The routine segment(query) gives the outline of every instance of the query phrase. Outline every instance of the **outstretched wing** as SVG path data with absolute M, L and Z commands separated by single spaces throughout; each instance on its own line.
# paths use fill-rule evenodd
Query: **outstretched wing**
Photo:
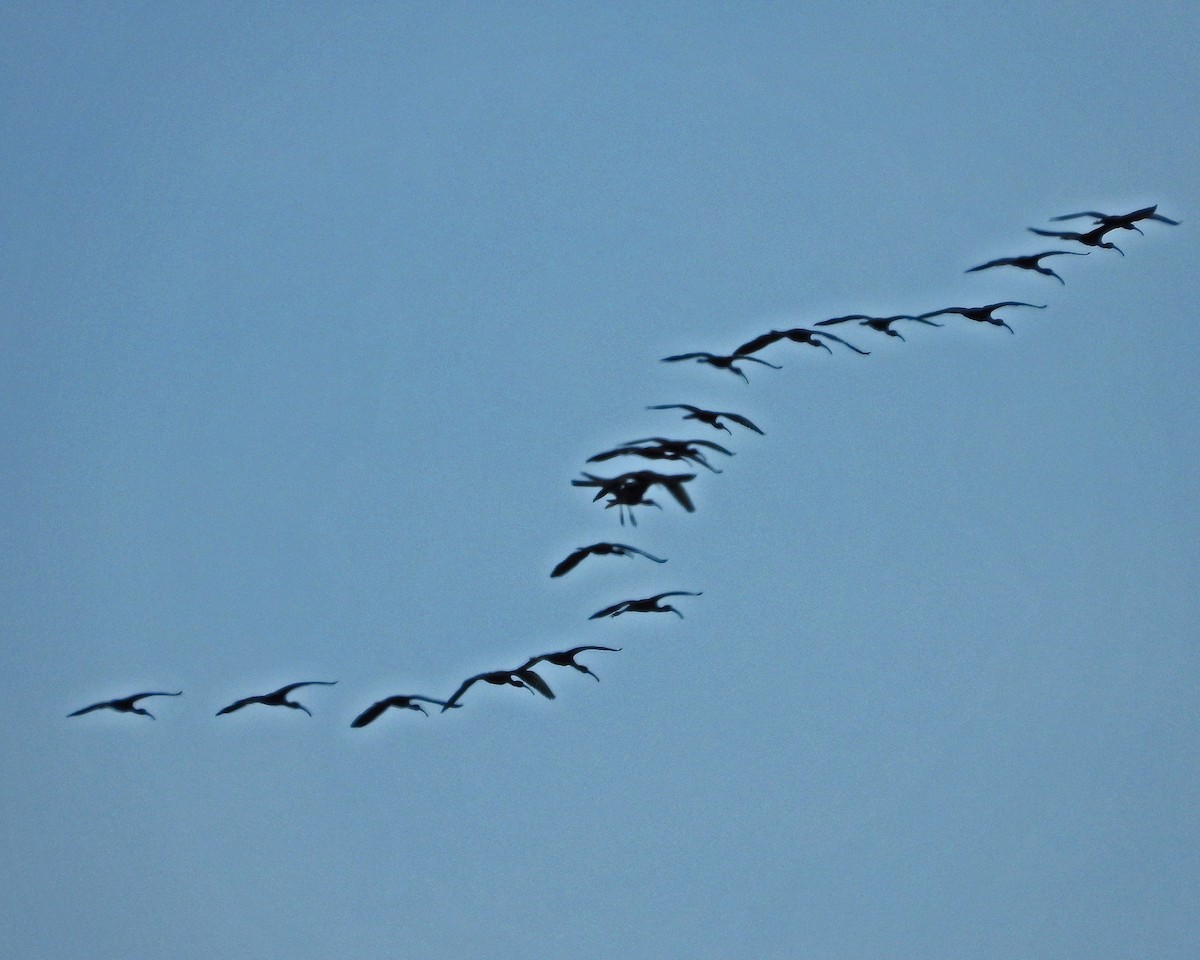
M 390 697 L 383 700 L 376 702 L 361 713 L 352 721 L 351 727 L 358 728 L 368 725 L 375 720 L 394 704 L 395 698 Z
M 261 702 L 263 698 L 260 696 L 251 696 L 237 701 L 223 708 L 217 712 L 216 716 L 230 713 L 240 709 L 248 705 Z
M 592 645 L 582 645 L 566 651 L 566 654 L 573 657 L 582 652 L 594 650 L 613 652 L 619 652 L 624 648 L 612 648 L 604 646 Z
M 522 668 L 514 671 L 514 675 L 521 679 L 525 684 L 545 697 L 549 699 L 555 699 L 555 694 L 541 677 L 532 670 L 527 668 Z
M 736 348 L 734 355 L 739 357 L 756 352 L 784 338 L 787 335 L 778 331 L 772 331 L 758 336 Z
M 453 707 L 458 706 L 458 701 L 470 686 L 483 678 L 484 674 L 480 674 L 469 678 L 462 683 L 449 700 L 444 702 L 441 713 Z
M 75 711 L 66 716 L 73 717 L 89 713 L 96 710 L 111 707 L 114 701 L 104 701 L 95 703 Z
M 293 683 L 281 688 L 270 696 L 280 695 L 285 696 L 294 690 L 309 685 L 335 685 L 338 681 L 305 681 Z
M 683 354 L 670 356 L 662 358 L 660 362 L 670 362 L 681 361 L 691 359 L 712 359 L 715 355 L 705 352 L 694 352 Z
M 652 555 L 642 549 L 623 544 L 614 544 L 613 546 L 619 547 L 623 551 L 635 553 L 657 563 L 663 563 L 667 562 L 665 558 L 659 558 Z
M 675 591 L 668 591 L 647 599 L 657 602 L 667 597 L 676 596 L 699 596 L 703 594 L 701 592 Z
M 751 421 L 747 418 L 737 413 L 721 412 L 719 416 L 726 418 L 761 435 L 765 435 L 763 431 Z
M 854 321 L 870 320 L 874 318 L 867 315 L 855 314 L 832 318 L 816 322 L 813 326 L 829 326 Z
M 660 478 L 658 482 L 667 489 L 676 500 L 689 512 L 694 512 L 694 506 L 683 484 L 696 478 L 695 474 L 667 476 Z
M 627 608 L 631 601 L 625 600 L 614 604 L 599 611 L 591 615 L 588 619 L 596 619 L 615 616 L 621 613 Z
M 578 549 L 570 554 L 556 565 L 553 569 L 550 575 L 553 578 L 560 577 L 576 567 L 591 553 L 592 547 L 587 547 Z
M 814 331 L 814 335 L 818 335 L 825 338 L 834 340 L 854 351 L 862 355 L 869 355 L 869 351 L 862 350 L 840 337 L 830 333 Z
M 132 704 L 141 699 L 154 696 L 180 696 L 183 691 L 175 692 L 166 692 L 156 691 L 154 692 L 147 692 L 139 693 L 123 699 Z
M 994 267 L 1005 265 L 1013 265 L 1018 258 L 1009 257 L 995 259 L 968 269 L 963 272 L 975 272 Z
M 1090 217 L 1099 220 L 1109 219 L 1109 215 L 1104 214 L 1096 211 L 1084 211 L 1067 215 L 1057 216 L 1049 218 L 1051 222 L 1058 222 L 1087 217 Z

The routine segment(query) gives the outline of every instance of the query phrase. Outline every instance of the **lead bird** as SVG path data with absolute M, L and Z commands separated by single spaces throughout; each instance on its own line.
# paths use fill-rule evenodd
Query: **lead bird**
M 682 619 L 684 615 L 672 605 L 659 605 L 662 599 L 673 596 L 700 596 L 703 592 L 671 591 L 646 598 L 621 601 L 594 613 L 588 619 L 597 619 L 607 617 L 614 618 L 622 614 L 632 612 L 673 612 Z
M 448 702 L 417 695 L 395 695 L 376 702 L 359 714 L 350 724 L 352 728 L 360 728 L 370 724 L 390 708 L 406 709 L 420 712 L 427 716 L 428 714 L 418 701 L 446 707 Z M 452 705 L 457 708 L 462 706 L 459 704 Z
M 542 678 L 526 665 L 514 670 L 490 671 L 473 676 L 464 681 L 442 708 L 442 712 L 458 705 L 458 701 L 471 686 L 480 681 L 499 686 L 507 685 L 528 690 L 532 695 L 535 691 L 548 699 L 555 699 L 555 695 Z
M 1016 301 L 1004 301 L 977 307 L 952 307 L 930 312 L 920 315 L 921 320 L 933 317 L 947 315 L 960 315 L 970 320 L 1008 328 L 1010 333 L 1014 333 L 1011 327 L 1001 318 L 994 316 L 995 311 L 1002 308 L 1012 306 L 1021 306 L 1044 309 L 1046 305 L 1038 305 Z
M 735 356 L 747 358 L 748 354 L 754 353 L 783 339 L 800 344 L 805 344 L 833 352 L 824 339 L 833 340 L 861 355 L 869 355 L 869 351 L 862 350 L 834 334 L 799 327 L 781 331 L 775 330 L 758 336 L 738 347 L 734 352 Z
M 129 713 L 141 715 L 156 719 L 150 711 L 136 706 L 137 701 L 148 697 L 161 696 L 179 697 L 183 692 L 144 692 L 125 697 L 95 703 L 75 711 L 66 716 L 73 717 L 83 715 L 99 709 L 109 709 L 122 713 Z
M 624 544 L 605 542 L 601 542 L 578 548 L 557 564 L 549 575 L 553 578 L 561 577 L 576 567 L 587 557 L 592 555 L 599 556 L 608 555 L 630 557 L 637 554 L 659 564 L 667 562 L 665 558 L 658 558 L 638 548 Z
M 663 358 L 661 362 L 676 362 L 694 359 L 699 363 L 705 363 L 715 368 L 728 370 L 738 376 L 748 384 L 748 379 L 743 371 L 735 365 L 737 361 L 747 360 L 761 364 L 778 370 L 783 368 L 756 357 L 718 355 L 705 352 L 692 352 Z
M 663 404 L 646 407 L 653 410 L 681 409 L 689 412 L 684 415 L 683 420 L 696 420 L 733 435 L 729 428 L 719 421 L 723 418 L 738 424 L 759 434 L 764 435 L 763 431 L 746 417 L 736 413 L 706 410 L 689 404 Z
M 1125 214 L 1119 215 L 1110 215 L 1095 211 L 1084 211 L 1068 215 L 1057 216 L 1049 219 L 1054 222 L 1064 221 L 1086 217 L 1092 217 L 1097 227 L 1103 227 L 1105 232 L 1117 229 L 1134 230 L 1143 233 L 1136 225 L 1139 221 L 1154 220 L 1171 225 L 1179 225 L 1181 221 L 1175 221 L 1157 213 L 1157 204 Z
M 582 645 L 568 650 L 555 653 L 544 654 L 532 657 L 523 665 L 522 669 L 528 669 L 541 662 L 547 662 L 558 666 L 571 667 L 580 672 L 590 676 L 599 682 L 599 677 L 586 666 L 577 662 L 576 657 L 583 652 L 595 650 L 599 651 L 620 652 L 623 648 L 612 648 L 604 646 L 588 645 Z
M 290 684 L 268 694 L 248 697 L 239 700 L 223 708 L 217 712 L 216 716 L 227 714 L 253 704 L 261 704 L 269 706 L 282 706 L 302 710 L 311 717 L 311 712 L 303 705 L 297 701 L 287 699 L 287 695 L 298 688 L 311 685 L 335 685 L 338 681 L 305 681 Z
M 963 272 L 970 273 L 1001 266 L 1010 266 L 1036 272 L 1043 275 L 1052 276 L 1065 286 L 1065 282 L 1061 276 L 1051 269 L 1040 265 L 1040 260 L 1055 255 L 1076 255 L 1087 256 L 1091 252 L 1069 251 L 1059 251 L 1055 250 L 1034 254 L 1010 257 L 998 258 L 968 269 Z

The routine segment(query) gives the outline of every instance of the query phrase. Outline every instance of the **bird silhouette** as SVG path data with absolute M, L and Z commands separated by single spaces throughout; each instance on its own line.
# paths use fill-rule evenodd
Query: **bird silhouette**
M 286 699 L 287 695 L 298 688 L 311 685 L 335 685 L 337 681 L 306 681 L 289 684 L 269 694 L 248 697 L 237 701 L 223 708 L 217 712 L 217 716 L 230 713 L 252 704 L 261 704 L 271 706 L 282 706 L 302 710 L 311 717 L 311 712 L 299 702 Z
M 840 337 L 829 333 L 799 327 L 783 331 L 771 331 L 754 338 L 738 347 L 734 352 L 734 356 L 743 358 L 783 339 L 824 349 L 832 354 L 832 350 L 824 341 L 828 339 L 838 342 L 849 349 L 863 355 L 868 355 L 869 351 L 861 350 Z
M 621 601 L 594 613 L 588 619 L 597 619 L 607 617 L 615 617 L 624 613 L 635 612 L 673 612 L 682 619 L 684 615 L 671 605 L 660 605 L 659 601 L 667 597 L 676 596 L 701 596 L 702 592 L 673 591 L 663 593 L 647 598 Z
M 1154 220 L 1172 225 L 1179 225 L 1181 221 L 1176 221 L 1156 213 L 1157 204 L 1125 214 L 1119 215 L 1106 214 L 1096 211 L 1084 211 L 1068 215 L 1053 217 L 1049 219 L 1055 222 L 1087 217 L 1091 217 L 1097 227 L 1103 227 L 1105 232 L 1117 229 L 1134 230 L 1143 233 L 1135 224 L 1144 220 Z
M 599 677 L 587 667 L 577 662 L 576 658 L 580 653 L 593 650 L 614 652 L 618 652 L 623 648 L 612 648 L 604 646 L 584 645 L 560 652 L 539 655 L 531 658 L 523 665 L 522 669 L 527 669 L 541 662 L 547 662 L 554 665 L 571 667 L 580 672 L 591 676 L 599 682 Z
M 514 670 L 485 672 L 471 677 L 464 681 L 442 708 L 442 712 L 458 705 L 458 701 L 471 686 L 480 681 L 499 686 L 506 685 L 527 689 L 531 694 L 535 691 L 549 699 L 555 699 L 555 695 L 542 678 L 526 665 Z
M 705 352 L 693 352 L 662 358 L 662 362 L 676 362 L 694 359 L 699 363 L 704 363 L 719 369 L 728 370 L 741 378 L 744 382 L 748 383 L 748 379 L 743 371 L 735 365 L 737 361 L 748 360 L 776 369 L 782 369 L 782 367 L 769 363 L 759 358 L 733 355 L 731 356 L 717 355 Z
M 75 711 L 66 716 L 71 717 L 78 716 L 102 709 L 109 709 L 123 713 L 131 713 L 146 716 L 155 719 L 154 715 L 147 710 L 136 706 L 136 702 L 144 698 L 156 696 L 180 696 L 182 691 L 177 692 L 144 692 L 125 697 L 95 703 Z
M 420 704 L 414 701 L 420 701 L 445 707 L 449 705 L 446 701 L 415 695 L 395 695 L 376 702 L 359 714 L 350 724 L 353 728 L 363 727 L 371 723 L 392 707 L 412 710 L 421 712 L 427 716 L 429 715 Z M 460 707 L 460 704 L 451 704 L 455 707 Z
M 656 557 L 638 548 L 624 544 L 604 542 L 578 548 L 557 564 L 549 575 L 553 578 L 561 577 L 576 567 L 589 555 L 608 555 L 629 557 L 635 555 L 639 555 L 657 563 L 666 563 L 665 559 Z
M 1106 249 L 1113 249 L 1123 256 L 1123 251 L 1113 243 L 1103 239 L 1105 234 L 1113 228 L 1100 225 L 1084 233 L 1065 231 L 1049 231 L 1037 228 L 1026 228 L 1039 236 L 1051 237 L 1059 239 L 1078 242 L 1088 246 Z
M 594 497 L 593 503 L 606 495 L 610 498 L 605 509 L 617 506 L 624 525 L 624 511 L 628 512 L 631 524 L 637 525 L 631 507 L 642 505 L 661 507 L 655 501 L 645 498 L 649 488 L 655 485 L 661 485 L 689 512 L 694 512 L 694 506 L 684 486 L 688 482 L 695 479 L 696 474 L 661 474 L 654 471 L 643 470 L 630 472 L 611 478 L 603 478 L 584 472 L 585 480 L 572 480 L 572 485 L 582 487 L 595 487 L 599 489 Z
M 998 258 L 968 269 L 963 272 L 970 273 L 1001 266 L 1009 266 L 1032 271 L 1055 278 L 1065 285 L 1063 278 L 1051 269 L 1040 265 L 1040 260 L 1055 255 L 1089 255 L 1091 251 L 1061 251 L 1055 250 L 1034 254 L 1010 257 Z
M 718 444 L 704 440 L 681 441 L 660 437 L 652 437 L 629 441 L 619 447 L 593 456 L 586 462 L 603 462 L 618 456 L 629 455 L 637 455 L 648 459 L 671 460 L 680 460 L 697 464 L 717 473 L 722 472 L 708 462 L 702 451 L 695 449 L 694 444 L 701 445 L 729 456 L 734 454 Z
M 933 317 L 947 315 L 959 315 L 973 321 L 987 323 L 1008 328 L 1011 334 L 1015 331 L 1001 318 L 994 316 L 994 312 L 999 309 L 1010 306 L 1024 306 L 1040 309 L 1044 309 L 1046 305 L 1036 305 L 1024 302 L 1012 301 L 1005 301 L 978 307 L 952 307 L 930 312 L 920 315 L 919 319 L 927 319 Z
M 740 414 L 708 410 L 688 404 L 662 404 L 646 407 L 653 410 L 680 409 L 688 411 L 684 416 L 684 420 L 696 420 L 709 425 L 716 429 L 731 433 L 727 426 L 720 422 L 721 418 L 727 419 L 763 436 L 763 431 L 751 421 Z
M 876 317 L 868 315 L 855 314 L 818 321 L 815 326 L 829 326 L 857 320 L 859 325 L 868 327 L 884 334 L 904 340 L 906 340 L 898 331 L 891 329 L 891 325 L 900 320 L 910 320 L 936 327 L 944 326 L 924 318 L 910 315 L 897 315 L 886 317 Z

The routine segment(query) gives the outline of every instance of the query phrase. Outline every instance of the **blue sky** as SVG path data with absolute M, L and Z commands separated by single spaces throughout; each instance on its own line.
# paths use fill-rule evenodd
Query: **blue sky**
M 0 112 L 3 479 L 3 880 L 13 956 L 576 957 L 1194 957 L 1198 949 L 1197 717 L 1196 276 L 1198 14 L 1189 4 L 612 5 L 589 13 L 551 4 L 276 5 L 45 4 L 0 13 L 6 97 Z M 634 531 L 569 484 L 591 453 L 657 434 L 725 441 L 737 454 L 692 484 L 697 510 L 644 511 Z M 731 349 L 760 332 L 843 314 L 917 312 L 1008 299 L 1048 305 L 1007 314 L 1016 334 L 962 320 L 903 329 L 907 343 L 841 327 L 870 357 L 777 345 L 745 385 L 719 370 L 657 362 L 672 352 Z M 466 676 L 586 642 L 624 648 L 586 659 L 603 681 L 547 667 L 555 702 L 487 686 L 444 717 L 394 711 L 363 731 L 348 724 L 368 703 L 395 692 L 448 696 Z M 1181 227 L 1155 223 L 1086 258 L 1057 258 L 1067 285 L 1014 271 L 962 272 L 989 258 L 1052 248 L 1024 229 L 1081 209 L 1122 212 L 1155 203 Z M 767 432 L 725 437 L 644 407 L 679 401 L 746 413 Z M 666 590 L 704 591 L 674 616 L 586 620 L 602 605 Z M 215 719 L 223 704 L 300 679 L 339 681 L 300 694 L 315 716 L 261 707 Z M 669 562 L 596 558 L 558 581 L 547 573 L 572 548 L 602 539 L 632 542 Z M 184 690 L 145 718 L 68 711 L 140 689 Z

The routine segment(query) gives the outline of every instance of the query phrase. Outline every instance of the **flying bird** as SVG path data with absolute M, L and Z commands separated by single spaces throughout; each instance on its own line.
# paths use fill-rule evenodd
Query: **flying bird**
M 471 686 L 480 681 L 499 686 L 508 685 L 529 690 L 532 694 L 534 690 L 549 699 L 555 699 L 555 695 L 541 677 L 525 665 L 515 670 L 507 671 L 494 671 L 478 674 L 464 681 L 442 708 L 442 712 L 458 705 L 458 701 Z
M 1037 228 L 1026 228 L 1039 236 L 1051 237 L 1063 240 L 1074 241 L 1088 246 L 1106 249 L 1113 249 L 1123 256 L 1123 251 L 1113 243 L 1103 239 L 1105 234 L 1113 228 L 1100 225 L 1084 233 L 1065 231 L 1049 231 Z
M 684 486 L 688 482 L 695 479 L 696 474 L 662 474 L 648 470 L 628 472 L 613 478 L 603 478 L 584 472 L 584 480 L 572 480 L 572 485 L 582 487 L 597 487 L 598 491 L 594 498 L 593 503 L 606 495 L 610 498 L 605 509 L 617 506 L 621 515 L 621 522 L 624 523 L 624 512 L 628 512 L 631 524 L 636 525 L 631 507 L 642 505 L 650 505 L 661 508 L 655 501 L 645 498 L 650 486 L 661 485 L 689 512 L 694 512 L 694 506 Z
M 735 365 L 737 361 L 748 360 L 776 369 L 782 369 L 782 367 L 769 363 L 759 358 L 735 355 L 731 356 L 717 355 L 705 352 L 693 352 L 662 358 L 662 362 L 676 362 L 694 359 L 699 363 L 704 363 L 719 369 L 726 369 L 740 377 L 744 382 L 748 383 L 748 379 L 743 371 Z
M 638 455 L 647 459 L 678 460 L 695 463 L 717 473 L 722 472 L 708 462 L 702 451 L 695 449 L 694 443 L 729 456 L 735 455 L 719 444 L 704 440 L 681 441 L 660 437 L 653 437 L 629 441 L 617 448 L 593 456 L 586 462 L 601 462 L 623 455 Z
M 721 418 L 727 419 L 759 434 L 764 435 L 763 431 L 747 418 L 737 413 L 733 413 L 707 410 L 688 404 L 663 404 L 646 407 L 653 410 L 680 409 L 688 411 L 682 419 L 687 420 L 691 419 L 708 424 L 716 429 L 731 433 L 727 426 L 720 422 Z
M 75 711 L 66 716 L 71 717 L 79 716 L 100 709 L 109 709 L 122 713 L 133 713 L 156 719 L 148 710 L 136 706 L 137 701 L 148 697 L 159 696 L 180 696 L 182 691 L 177 692 L 144 692 L 121 698 L 95 703 Z
M 1054 277 L 1065 286 L 1063 278 L 1051 269 L 1040 265 L 1040 260 L 1055 255 L 1089 255 L 1090 251 L 1083 252 L 1075 251 L 1061 251 L 1055 250 L 1040 253 L 1020 256 L 998 258 L 968 269 L 964 272 L 976 272 L 995 267 L 1008 266 L 1034 271 L 1040 274 Z
M 665 559 L 656 557 L 638 548 L 618 543 L 601 542 L 578 548 L 557 564 L 549 575 L 553 578 L 561 577 L 576 567 L 589 555 L 607 555 L 631 557 L 636 554 L 658 563 L 666 563 Z
M 447 702 L 427 697 L 415 695 L 395 695 L 376 702 L 359 714 L 351 723 L 351 727 L 356 728 L 363 727 L 371 723 L 392 707 L 418 711 L 428 716 L 427 712 L 416 700 L 445 707 L 449 706 Z M 454 707 L 460 707 L 460 704 L 453 704 Z
M 1053 217 L 1049 219 L 1056 222 L 1088 217 L 1093 218 L 1095 225 L 1104 228 L 1105 232 L 1116 229 L 1134 230 L 1143 233 L 1135 224 L 1144 220 L 1154 220 L 1172 225 L 1179 225 L 1181 221 L 1176 221 L 1156 213 L 1157 204 L 1125 214 L 1119 215 L 1110 215 L 1095 211 L 1084 211 L 1068 215 Z
M 335 685 L 337 681 L 307 681 L 289 684 L 269 694 L 248 697 L 237 701 L 223 708 L 217 712 L 217 716 L 230 713 L 252 704 L 261 704 L 271 706 L 282 706 L 302 710 L 311 717 L 311 712 L 299 702 L 286 699 L 289 693 L 301 687 L 312 685 Z
M 675 612 L 682 620 L 683 614 L 671 605 L 660 605 L 659 601 L 667 597 L 676 596 L 700 596 L 703 592 L 672 591 L 663 593 L 647 598 L 621 601 L 594 613 L 588 619 L 597 619 L 607 617 L 615 617 L 624 613 L 635 612 Z
M 944 326 L 924 318 L 910 315 L 897 315 L 886 317 L 876 317 L 868 315 L 855 314 L 818 321 L 815 326 L 829 326 L 857 320 L 860 326 L 865 326 L 890 336 L 905 340 L 899 332 L 891 328 L 892 324 L 900 320 L 910 320 L 937 327 Z
M 593 650 L 614 652 L 618 652 L 623 648 L 612 648 L 604 646 L 582 645 L 563 652 L 544 654 L 532 657 L 523 665 L 522 669 L 527 669 L 541 662 L 547 662 L 554 665 L 571 667 L 580 672 L 591 676 L 599 682 L 598 676 L 587 667 L 577 662 L 576 658 L 580 653 Z
M 833 334 L 799 327 L 783 331 L 771 331 L 754 338 L 735 349 L 734 357 L 747 358 L 748 354 L 754 353 L 781 340 L 786 339 L 799 344 L 805 344 L 826 350 L 832 354 L 832 350 L 824 341 L 828 339 L 838 342 L 853 351 L 866 356 L 870 352 L 862 350 Z
M 1001 318 L 994 316 L 995 311 L 1002 308 L 1012 306 L 1021 306 L 1044 309 L 1046 305 L 1037 305 L 1024 302 L 1012 301 L 1005 301 L 978 307 L 952 307 L 930 312 L 920 315 L 920 319 L 927 319 L 933 317 L 947 315 L 959 315 L 973 321 L 987 323 L 997 326 L 1002 326 L 1014 332 L 1010 326 Z

